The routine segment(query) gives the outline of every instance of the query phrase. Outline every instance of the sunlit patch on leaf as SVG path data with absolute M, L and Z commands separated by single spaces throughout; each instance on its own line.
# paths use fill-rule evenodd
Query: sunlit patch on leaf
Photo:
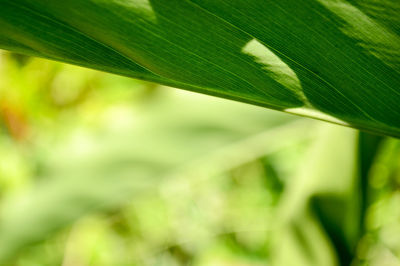
M 242 50 L 245 53 L 254 57 L 256 62 L 262 65 L 264 69 L 270 72 L 272 77 L 278 82 L 292 91 L 305 103 L 307 102 L 306 98 L 302 92 L 301 84 L 295 72 L 285 63 L 269 49 L 264 45 L 257 40 L 253 39 L 244 46 Z
M 156 17 L 154 13 L 153 9 L 149 0 L 115 0 L 114 2 L 117 4 L 133 10 L 139 15 L 153 22 L 156 22 Z
M 354 5 L 342 0 L 318 0 L 322 4 L 335 14 L 345 21 L 346 23 L 342 28 L 343 33 L 360 41 L 360 46 L 368 52 L 380 59 L 386 64 L 398 72 L 400 72 L 400 38 L 388 28 L 371 18 Z
M 303 116 L 311 116 L 321 120 L 326 121 L 332 122 L 340 125 L 351 126 L 346 122 L 344 121 L 324 113 L 320 112 L 320 111 L 308 108 L 289 108 L 284 110 L 286 112 Z

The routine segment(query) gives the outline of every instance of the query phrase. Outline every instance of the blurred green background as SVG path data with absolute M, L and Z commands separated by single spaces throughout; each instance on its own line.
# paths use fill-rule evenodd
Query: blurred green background
M 400 265 L 400 140 L 373 136 L 350 129 L 231 101 L 210 97 L 77 67 L 0 51 L 0 264 L 25 266 L 48 265 L 78 266 L 91 265 L 222 265 L 245 266 L 256 265 Z

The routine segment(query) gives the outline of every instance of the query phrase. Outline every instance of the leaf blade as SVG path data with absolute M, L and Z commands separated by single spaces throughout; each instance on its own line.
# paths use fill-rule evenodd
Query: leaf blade
M 4 8 L 0 14 L 1 32 L 0 47 L 63 61 L 204 93 L 255 104 L 388 135 L 400 136 L 400 74 L 399 37 L 394 18 L 400 9 L 400 4 L 385 2 L 378 4 L 386 16 L 376 15 L 369 6 L 377 5 L 377 1 L 371 0 L 364 4 L 358 1 L 328 0 L 267 2 L 258 0 L 228 2 L 223 0 L 214 1 L 208 0 L 174 1 L 151 0 L 119 1 L 88 0 L 82 1 L 72 0 L 61 4 L 56 1 L 3 1 Z

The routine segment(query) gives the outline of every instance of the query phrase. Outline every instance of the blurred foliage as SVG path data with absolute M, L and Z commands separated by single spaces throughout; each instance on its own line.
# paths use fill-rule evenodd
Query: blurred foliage
M 400 140 L 360 134 L 356 131 L 296 117 L 252 106 L 176 90 L 152 84 L 72 66 L 3 52 L 0 59 L 0 258 L 4 265 L 32 266 L 37 265 L 242 265 L 400 265 Z

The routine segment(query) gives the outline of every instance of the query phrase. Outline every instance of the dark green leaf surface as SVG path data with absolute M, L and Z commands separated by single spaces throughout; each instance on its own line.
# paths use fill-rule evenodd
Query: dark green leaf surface
M 238 100 L 380 133 L 396 136 L 400 136 L 400 18 L 400 1 L 352 0 L 285 0 L 277 1 L 255 0 L 189 0 L 70 0 L 66 1 L 44 0 L 1 0 L 0 19 L 0 48 L 62 61 L 222 97 Z

